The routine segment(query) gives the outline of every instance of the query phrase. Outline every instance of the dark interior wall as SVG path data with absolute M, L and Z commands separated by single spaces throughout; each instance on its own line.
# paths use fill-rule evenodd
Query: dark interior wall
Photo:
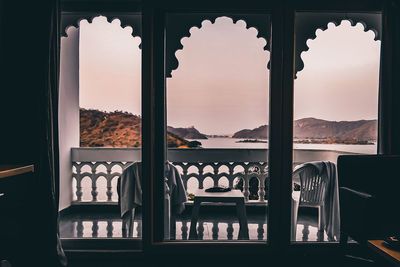
M 42 119 L 39 114 L 40 98 L 39 92 L 44 81 L 47 49 L 47 40 L 46 33 L 49 26 L 46 17 L 39 14 L 49 8 L 49 0 L 34 1 L 24 0 L 0 0 L 0 106 L 0 132 L 1 139 L 0 162 L 34 162 L 38 156 L 39 145 L 37 141 L 39 136 L 39 125 Z M 391 33 L 397 33 L 391 36 L 393 50 L 390 68 L 393 72 L 390 85 L 393 89 L 389 102 L 391 107 L 390 114 L 389 145 L 392 154 L 400 154 L 400 49 L 400 37 L 398 33 L 400 28 L 399 9 L 399 1 L 394 0 L 391 9 L 392 15 L 388 23 L 391 27 Z
M 392 42 L 393 52 L 392 59 L 393 57 L 393 64 L 392 68 L 393 72 L 393 87 L 392 108 L 393 106 L 392 115 L 393 120 L 392 139 L 392 150 L 393 154 L 400 155 L 400 0 L 394 0 L 391 9 L 390 23 L 392 27 L 391 32 L 393 32 L 393 38 Z
M 10 0 L 1 0 L 1 49 L 0 54 L 1 73 L 0 86 L 1 90 L 0 119 L 1 139 L 0 162 L 34 162 L 38 159 L 39 147 L 38 137 L 39 133 L 39 123 L 41 119 L 39 115 L 40 96 L 41 86 L 45 86 L 44 82 L 46 59 L 48 44 L 46 33 L 48 29 L 48 17 L 41 16 L 41 12 L 49 9 L 49 1 L 34 1 L 24 0 L 20 1 Z

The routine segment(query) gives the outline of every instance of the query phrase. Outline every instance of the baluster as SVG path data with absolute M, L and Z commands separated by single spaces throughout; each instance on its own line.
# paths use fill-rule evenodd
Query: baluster
M 266 194 L 265 189 L 265 177 L 263 180 L 263 176 L 262 174 L 258 176 L 259 184 L 259 189 L 258 193 L 259 197 L 259 202 L 265 202 L 265 192 Z
M 181 165 L 182 169 L 182 173 L 183 171 L 182 177 L 183 181 L 186 181 L 186 189 L 187 189 L 188 173 L 188 164 L 183 164 Z
M 188 235 L 188 231 L 187 220 L 182 220 L 182 225 L 181 229 L 182 235 L 182 240 L 187 240 Z
M 318 230 L 317 233 L 317 241 L 321 242 L 324 241 L 324 230 L 322 229 L 323 230 Z
M 97 220 L 93 220 L 92 227 L 92 236 L 93 238 L 97 238 L 98 236 L 98 228 L 99 230 L 98 222 Z
M 213 178 L 213 185 L 214 187 L 218 186 L 218 182 L 217 175 L 219 174 L 218 165 L 214 165 L 213 168 L 213 172 L 214 174 L 212 178 Z
M 233 188 L 233 184 L 234 178 L 233 179 L 234 170 L 234 166 L 235 165 L 231 164 L 229 166 L 229 178 L 228 176 L 229 186 L 231 188 Z
M 76 228 L 77 234 L 78 239 L 79 237 L 83 237 L 83 229 L 84 229 L 82 220 L 79 220 L 78 219 Z
M 308 224 L 304 224 L 304 227 L 302 231 L 303 237 L 302 236 L 302 241 L 308 241 L 308 237 L 310 232 L 309 231 L 309 226 Z
M 76 167 L 76 172 L 77 172 L 75 176 L 76 180 L 76 193 L 75 193 L 77 197 L 77 201 L 82 201 L 82 196 L 83 194 L 81 184 L 81 178 L 82 180 L 81 172 L 81 168 L 82 164 L 78 164 Z
M 204 232 L 204 223 L 202 220 L 200 223 L 199 221 L 198 232 L 198 238 L 199 240 L 203 240 Z
M 233 238 L 233 233 L 234 229 L 233 228 L 233 224 L 232 222 L 228 222 L 227 232 L 227 236 L 228 240 L 232 240 Z
M 136 226 L 137 233 L 137 237 L 140 238 L 142 237 L 142 220 L 138 220 L 137 223 L 137 228 Z
M 257 229 L 258 237 L 257 235 L 258 240 L 263 240 L 264 236 L 264 224 L 262 223 L 258 223 L 258 227 Z
M 92 189 L 91 193 L 92 197 L 92 201 L 95 202 L 97 201 L 97 195 L 98 195 L 96 183 L 97 178 L 96 171 L 96 164 L 92 164 L 91 170 L 91 174 L 90 178 L 92 179 Z
M 247 200 L 248 202 L 250 193 L 249 190 L 249 182 L 250 176 L 249 178 L 248 168 L 245 169 L 245 174 L 243 178 L 243 192 L 245 199 L 246 202 Z
M 216 221 L 211 222 L 213 223 L 212 232 L 212 239 L 214 240 L 218 240 L 218 233 L 219 231 L 218 222 Z
M 107 165 L 107 173 L 106 177 L 107 181 L 107 189 L 106 193 L 107 197 L 107 201 L 112 201 L 112 184 L 111 186 L 112 176 L 111 172 L 112 170 L 112 163 Z
M 106 228 L 107 232 L 107 236 L 108 238 L 112 238 L 113 236 L 113 231 L 114 227 L 113 226 L 112 221 L 113 220 L 109 219 L 107 221 L 107 226 Z
M 265 177 L 264 182 L 264 191 L 265 193 L 264 200 L 269 199 L 269 178 L 268 173 Z M 293 182 L 292 185 L 294 186 Z
M 204 173 L 204 164 L 200 165 L 198 165 L 199 177 L 198 176 L 199 189 L 203 189 Z

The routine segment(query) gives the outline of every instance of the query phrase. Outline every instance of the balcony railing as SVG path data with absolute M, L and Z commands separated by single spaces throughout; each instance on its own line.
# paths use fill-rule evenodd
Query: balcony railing
M 188 192 L 198 188 L 202 189 L 206 186 L 221 185 L 232 187 L 241 180 L 244 195 L 248 204 L 264 204 L 268 194 L 267 186 L 269 177 L 268 172 L 268 149 L 168 149 L 168 160 L 174 164 L 181 173 L 183 182 Z M 121 174 L 123 168 L 127 163 L 141 161 L 141 150 L 136 148 L 72 148 L 72 180 L 74 204 L 84 203 L 91 204 L 112 204 L 118 201 L 116 190 L 117 179 Z M 294 165 L 309 161 L 326 160 L 336 162 L 338 155 L 353 153 L 328 150 L 294 150 Z M 251 192 L 250 181 L 256 179 L 257 192 Z

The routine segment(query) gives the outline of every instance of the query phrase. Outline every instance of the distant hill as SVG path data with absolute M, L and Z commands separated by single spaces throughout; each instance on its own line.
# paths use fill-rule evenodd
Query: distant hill
M 236 138 L 243 138 L 262 139 L 268 139 L 269 133 L 269 128 L 267 125 L 263 125 L 259 127 L 251 130 L 249 129 L 245 129 L 237 132 L 231 137 Z
M 176 135 L 182 138 L 189 139 L 208 139 L 205 134 L 200 133 L 196 128 L 195 130 L 194 126 L 186 128 L 176 128 L 169 126 L 167 127 L 167 131 Z
M 371 141 L 377 139 L 377 120 L 342 121 L 330 121 L 313 118 L 305 118 L 294 121 L 294 139 L 321 139 L 344 140 L 350 140 Z M 245 129 L 237 132 L 232 136 L 235 138 L 240 138 L 267 139 L 269 135 L 267 125 L 264 125 L 251 130 L 249 129 Z
M 118 111 L 112 112 L 104 112 L 97 110 L 92 110 L 80 109 L 80 147 L 141 147 L 141 117 L 127 112 Z M 167 142 L 169 147 L 179 147 L 184 148 L 190 145 L 188 141 L 172 133 L 167 132 Z
M 351 140 L 351 139 L 367 141 L 370 140 L 377 140 L 377 120 L 369 120 L 347 121 L 329 121 L 313 118 L 305 118 L 294 121 L 294 138 L 301 139 L 317 139 L 324 138 L 328 139 L 347 140 Z

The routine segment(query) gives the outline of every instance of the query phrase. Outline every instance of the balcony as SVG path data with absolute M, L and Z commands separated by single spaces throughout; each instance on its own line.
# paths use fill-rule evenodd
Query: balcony
M 127 163 L 141 161 L 141 150 L 132 148 L 72 148 L 71 152 L 72 164 L 72 186 L 73 198 L 71 211 L 60 218 L 60 233 L 62 238 L 119 238 L 127 236 L 122 232 L 122 222 L 119 215 L 118 204 L 118 196 L 116 190 L 117 178 L 121 175 L 122 169 Z M 196 189 L 217 185 L 222 185 L 242 189 L 245 199 L 250 240 L 265 240 L 267 231 L 268 185 L 269 179 L 274 179 L 268 175 L 268 149 L 168 149 L 168 160 L 174 164 L 180 172 L 184 185 L 189 193 Z M 238 238 L 239 223 L 235 215 L 234 206 L 227 204 L 210 204 L 202 208 L 197 230 L 199 238 L 203 240 L 234 240 Z M 315 210 L 303 208 L 299 210 L 296 241 L 327 241 L 326 233 L 318 232 L 318 218 Z M 352 153 L 327 150 L 294 150 L 294 165 L 309 161 L 322 160 L 328 160 L 336 162 L 338 155 Z M 187 240 L 191 214 L 192 201 L 187 201 L 185 212 L 176 218 L 175 233 L 171 238 L 178 240 Z M 135 217 L 133 237 L 139 239 L 142 235 L 141 213 L 139 209 Z

